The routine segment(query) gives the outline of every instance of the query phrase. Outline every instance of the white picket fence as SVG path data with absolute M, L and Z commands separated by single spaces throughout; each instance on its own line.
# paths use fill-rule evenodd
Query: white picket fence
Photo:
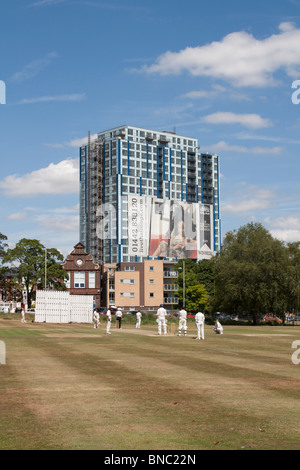
M 69 292 L 51 291 L 37 291 L 36 296 L 35 318 L 35 322 L 39 323 L 43 322 L 50 323 L 92 323 L 93 308 L 94 302 L 93 296 L 77 295 L 70 295 Z

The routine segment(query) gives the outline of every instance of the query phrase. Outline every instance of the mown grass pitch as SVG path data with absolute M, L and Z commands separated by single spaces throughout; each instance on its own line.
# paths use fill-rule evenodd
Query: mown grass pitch
M 96 331 L 92 325 L 73 324 L 65 325 L 39 324 L 6 319 L 0 315 L 0 340 L 6 345 L 6 364 L 0 366 L 0 449 L 58 449 L 150 450 L 253 449 L 300 449 L 299 411 L 300 367 L 292 363 L 292 342 L 300 339 L 300 329 L 296 327 L 255 327 L 227 326 L 223 336 L 215 335 L 210 325 L 205 327 L 205 341 L 197 341 L 194 323 L 190 321 L 187 338 L 173 335 L 158 337 L 156 326 L 144 325 L 139 331 L 132 325 L 124 325 L 123 330 L 111 329 L 112 335 L 106 335 L 104 322 Z

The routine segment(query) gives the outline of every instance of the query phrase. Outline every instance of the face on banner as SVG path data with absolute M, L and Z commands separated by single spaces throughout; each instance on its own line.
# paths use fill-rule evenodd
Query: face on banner
M 184 258 L 199 259 L 210 257 L 213 253 L 213 221 L 212 206 L 195 203 L 165 200 L 143 196 L 128 196 L 128 243 L 129 247 L 128 251 L 130 255 L 183 259 Z

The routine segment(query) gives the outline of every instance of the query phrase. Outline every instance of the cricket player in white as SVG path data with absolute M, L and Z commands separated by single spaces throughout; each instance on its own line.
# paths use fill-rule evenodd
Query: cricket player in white
M 108 334 L 112 334 L 110 333 L 111 321 L 111 313 L 110 309 L 108 309 L 106 314 L 107 318 L 107 322 L 106 333 Z
M 22 323 L 26 323 L 25 316 L 25 311 L 26 310 L 22 309 L 21 314 L 21 321 Z
M 178 336 L 181 336 L 182 328 L 185 336 L 187 335 L 187 314 L 186 310 L 182 309 L 179 312 L 179 321 Z
M 163 304 L 161 304 L 159 309 L 157 311 L 157 315 L 158 331 L 158 335 L 161 335 L 162 326 L 163 327 L 164 333 L 164 335 L 168 335 L 167 334 L 166 317 L 167 313 L 164 307 L 163 308 Z
M 97 328 L 98 328 L 99 320 L 99 314 L 97 310 L 95 309 L 93 313 L 93 319 L 94 325 L 94 329 Z
M 215 325 L 213 329 L 216 333 L 217 334 L 223 334 L 223 328 L 219 321 L 217 320 L 216 319 Z
M 141 324 L 141 319 L 142 315 L 140 311 L 139 310 L 136 314 L 136 320 L 137 320 L 136 324 L 136 328 L 140 328 Z
M 195 321 L 197 328 L 197 338 L 195 338 L 199 340 L 203 339 L 204 341 L 204 330 L 205 316 L 202 312 L 198 312 L 195 316 Z

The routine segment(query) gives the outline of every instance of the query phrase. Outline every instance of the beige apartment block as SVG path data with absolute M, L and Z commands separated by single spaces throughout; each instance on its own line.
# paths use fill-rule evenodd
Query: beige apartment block
M 107 308 L 110 304 L 118 307 L 122 307 L 126 310 L 133 310 L 154 311 L 163 303 L 168 310 L 172 311 L 176 309 L 178 304 L 178 299 L 177 295 L 178 287 L 178 273 L 175 268 L 175 263 L 162 260 L 144 260 L 143 262 L 133 263 L 104 264 L 103 268 L 102 285 L 102 305 Z
M 145 260 L 143 264 L 144 264 L 144 307 L 156 307 L 164 303 L 163 287 L 164 273 L 164 266 L 162 260 Z
M 115 271 L 115 305 L 122 307 L 138 307 L 140 304 L 140 273 L 135 271 Z

